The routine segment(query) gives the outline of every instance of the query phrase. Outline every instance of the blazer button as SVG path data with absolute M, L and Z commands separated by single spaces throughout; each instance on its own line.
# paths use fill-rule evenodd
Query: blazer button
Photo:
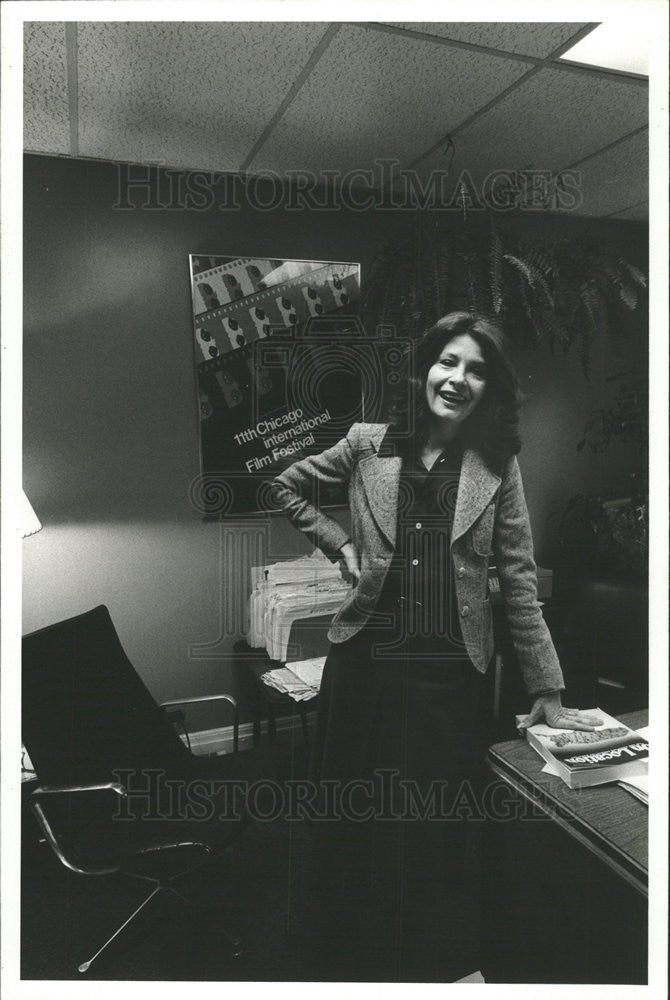
M 466 568 L 462 566 L 458 568 L 457 573 L 457 577 L 461 579 L 465 577 L 466 573 Z
M 461 610 L 461 616 L 464 618 L 468 616 L 469 612 L 469 606 L 465 605 L 464 605 Z

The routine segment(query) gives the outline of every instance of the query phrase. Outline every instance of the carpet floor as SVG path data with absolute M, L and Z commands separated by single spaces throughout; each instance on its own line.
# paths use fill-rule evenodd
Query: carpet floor
M 82 976 L 77 970 L 149 894 L 145 884 L 129 878 L 80 876 L 63 867 L 45 843 L 40 843 L 35 821 L 26 809 L 22 847 L 21 978 L 25 980 L 240 981 L 298 982 L 303 981 L 399 981 L 390 969 L 387 977 L 348 968 L 346 953 L 325 973 L 309 943 L 305 903 L 309 878 L 309 832 L 304 821 L 289 821 L 283 817 L 267 822 L 257 822 L 240 836 L 222 861 L 207 867 L 191 885 L 203 905 L 193 911 L 168 893 L 157 896 Z M 301 777 L 306 768 L 305 752 L 282 733 L 267 752 L 282 755 L 293 777 Z M 243 939 L 243 954 L 232 958 L 221 926 Z M 484 981 L 476 973 L 465 981 Z

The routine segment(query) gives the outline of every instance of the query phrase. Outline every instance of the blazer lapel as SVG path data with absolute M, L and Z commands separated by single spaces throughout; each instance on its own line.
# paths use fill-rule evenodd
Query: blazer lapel
M 402 459 L 400 455 L 384 455 L 379 453 L 387 428 L 385 424 L 369 441 L 375 451 L 362 459 L 359 463 L 365 494 L 377 526 L 390 545 L 394 548 L 396 540 L 398 505 L 398 498 Z
M 403 457 L 399 455 L 386 455 L 382 446 L 388 425 L 381 425 L 376 434 L 369 439 L 374 451 L 359 462 L 365 494 L 377 527 L 391 546 L 395 547 L 396 539 L 399 487 Z M 452 529 L 452 543 L 469 529 L 486 507 L 500 485 L 501 477 L 491 471 L 480 454 L 473 449 L 466 448 L 463 455 Z
M 479 453 L 472 449 L 466 447 L 463 457 L 452 530 L 452 543 L 469 529 L 486 507 L 500 485 L 501 478 L 490 470 Z

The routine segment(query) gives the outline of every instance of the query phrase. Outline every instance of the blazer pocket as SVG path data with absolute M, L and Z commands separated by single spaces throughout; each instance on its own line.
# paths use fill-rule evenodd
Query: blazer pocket
M 481 556 L 487 556 L 490 554 L 492 547 L 495 511 L 495 507 L 492 503 L 484 511 L 474 524 L 472 528 L 472 543 L 474 551 Z

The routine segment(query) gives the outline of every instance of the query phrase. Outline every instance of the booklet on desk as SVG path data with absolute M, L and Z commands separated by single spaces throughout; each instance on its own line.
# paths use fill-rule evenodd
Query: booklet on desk
M 589 787 L 646 775 L 648 770 L 649 745 L 647 739 L 598 708 L 587 710 L 601 717 L 604 723 L 591 732 L 552 728 L 545 724 L 536 724 L 526 729 L 526 736 L 530 744 L 550 766 L 550 770 L 559 776 L 571 788 Z M 525 717 L 517 716 L 517 723 Z

